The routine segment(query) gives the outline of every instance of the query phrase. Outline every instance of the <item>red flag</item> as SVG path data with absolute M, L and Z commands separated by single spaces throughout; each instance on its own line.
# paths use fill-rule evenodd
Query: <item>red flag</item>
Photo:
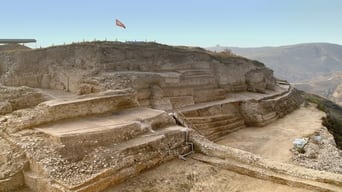
M 116 20 L 116 25 L 125 29 L 126 29 L 126 27 L 122 22 L 117 19 Z

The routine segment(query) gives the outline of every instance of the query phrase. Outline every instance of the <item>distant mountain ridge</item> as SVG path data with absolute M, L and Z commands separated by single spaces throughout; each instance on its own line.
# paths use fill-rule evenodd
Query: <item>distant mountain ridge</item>
M 217 46 L 208 48 L 208 50 L 219 52 L 229 50 L 234 53 L 248 58 L 260 61 L 273 70 L 276 77 L 287 80 L 294 84 L 298 88 L 302 90 L 320 95 L 329 99 L 341 105 L 342 105 L 342 46 L 337 44 L 325 43 L 304 43 L 306 44 L 301 44 L 273 47 L 246 48 L 230 47 L 225 47 Z
M 219 52 L 228 49 L 234 53 L 242 56 L 263 62 L 269 67 L 274 70 L 276 76 L 282 79 L 286 79 L 292 82 L 301 82 L 304 80 L 308 80 L 317 76 L 337 71 L 342 71 L 342 46 L 337 44 L 325 43 L 304 43 L 306 44 L 301 44 L 273 47 L 246 48 L 230 47 L 223 47 L 219 46 L 207 48 L 210 50 Z

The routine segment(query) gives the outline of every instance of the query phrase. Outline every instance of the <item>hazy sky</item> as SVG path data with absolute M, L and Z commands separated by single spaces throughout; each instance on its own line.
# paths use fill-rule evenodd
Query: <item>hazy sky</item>
M 123 0 L 119 1 L 111 0 L 20 0 L 1 0 L 0 23 L 0 38 L 34 38 L 38 40 L 37 46 L 45 46 L 88 40 L 96 40 L 145 41 L 156 41 L 162 43 L 176 45 L 209 46 L 214 46 L 218 44 L 226 46 L 239 46 L 243 47 L 254 46 L 272 46 L 310 42 L 326 42 L 342 44 L 342 0 L 168 0 Z M 127 29 L 115 27 L 116 17 L 126 25 Z

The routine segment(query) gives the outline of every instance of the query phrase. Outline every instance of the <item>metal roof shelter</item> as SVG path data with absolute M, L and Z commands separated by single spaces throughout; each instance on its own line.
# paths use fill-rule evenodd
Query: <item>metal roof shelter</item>
M 36 43 L 36 39 L 0 39 L 0 44 L 11 44 L 26 43 Z

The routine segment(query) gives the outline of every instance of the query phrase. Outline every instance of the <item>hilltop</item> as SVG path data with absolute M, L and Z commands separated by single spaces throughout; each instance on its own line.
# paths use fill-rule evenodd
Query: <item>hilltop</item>
M 314 104 L 303 104 L 303 96 L 285 80 L 278 79 L 263 63 L 232 54 L 210 52 L 200 48 L 171 46 L 146 42 L 87 42 L 41 49 L 4 51 L 0 53 L 0 151 L 0 191 L 22 190 L 42 192 L 49 191 L 67 192 L 113 191 L 124 191 L 133 186 L 137 190 L 199 191 L 207 189 L 205 185 L 212 186 L 219 191 L 232 190 L 245 190 L 245 184 L 251 188 L 266 180 L 268 184 L 259 190 L 272 191 L 276 188 L 288 191 L 338 191 L 342 185 L 339 153 L 332 135 L 322 125 L 323 112 L 317 110 Z M 308 142 L 299 150 L 292 147 L 293 140 L 301 136 Z M 221 181 L 229 181 L 228 185 L 222 185 Z M 156 189 L 153 183 L 163 187 Z M 260 145 L 262 140 L 268 145 Z M 139 176 L 144 178 L 141 184 Z M 288 125 L 289 119 L 294 121 Z

